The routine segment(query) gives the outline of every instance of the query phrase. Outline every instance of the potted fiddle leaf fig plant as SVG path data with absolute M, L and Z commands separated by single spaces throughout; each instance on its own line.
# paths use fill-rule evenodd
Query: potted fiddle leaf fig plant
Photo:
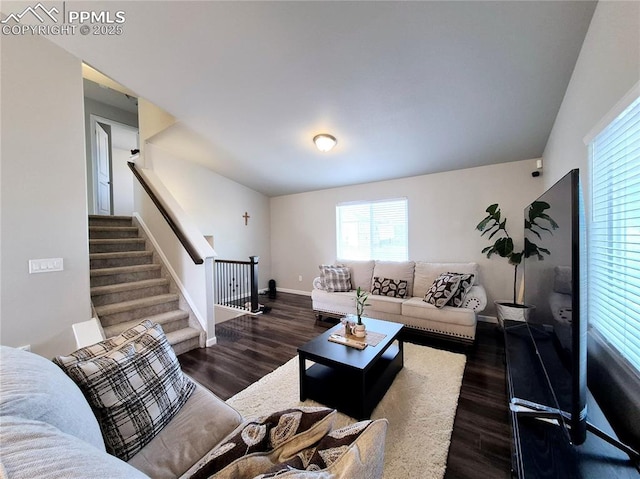
M 491 245 L 484 248 L 482 252 L 490 259 L 494 254 L 506 259 L 514 267 L 513 286 L 513 297 L 512 302 L 499 301 L 495 302 L 500 323 L 505 319 L 511 319 L 524 320 L 532 306 L 517 303 L 517 281 L 518 267 L 524 258 L 535 256 L 542 261 L 545 255 L 549 255 L 551 251 L 532 242 L 527 236 L 528 231 L 542 240 L 542 233 L 553 234 L 553 230 L 558 229 L 558 224 L 545 212 L 551 207 L 548 203 L 541 201 L 535 201 L 529 207 L 524 224 L 525 232 L 524 245 L 522 249 L 516 249 L 513 239 L 507 231 L 507 220 L 503 217 L 498 204 L 492 204 L 486 210 L 487 215 L 475 228 L 481 232 L 481 236 L 488 235 L 489 240 L 495 239 Z

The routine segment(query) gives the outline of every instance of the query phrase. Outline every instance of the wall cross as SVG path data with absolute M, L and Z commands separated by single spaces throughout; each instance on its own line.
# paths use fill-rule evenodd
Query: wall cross
M 243 217 L 245 221 L 245 226 L 248 225 L 248 219 L 251 217 L 247 214 L 249 213 L 245 211 L 245 215 L 244 213 Z

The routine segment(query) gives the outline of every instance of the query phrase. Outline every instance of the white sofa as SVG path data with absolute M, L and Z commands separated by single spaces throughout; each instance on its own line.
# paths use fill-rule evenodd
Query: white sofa
M 389 262 L 383 261 L 355 261 L 337 260 L 336 265 L 348 266 L 351 278 L 351 291 L 328 292 L 321 277 L 314 278 L 312 294 L 312 307 L 319 317 L 324 315 L 340 317 L 349 314 L 355 314 L 355 291 L 358 287 L 366 291 L 372 291 L 373 277 L 407 280 L 407 297 L 401 298 L 370 294 L 364 316 L 402 323 L 409 327 L 430 333 L 454 338 L 471 343 L 475 338 L 477 313 L 483 311 L 487 303 L 486 291 L 479 281 L 478 265 L 474 263 L 437 263 L 422 261 Z M 446 306 L 439 308 L 424 301 L 425 295 L 439 275 L 448 272 L 467 274 L 474 274 L 473 286 L 463 299 L 461 307 Z

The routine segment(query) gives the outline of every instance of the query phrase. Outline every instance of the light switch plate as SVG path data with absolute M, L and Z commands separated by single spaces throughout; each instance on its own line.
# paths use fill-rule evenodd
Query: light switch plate
M 44 259 L 35 259 L 29 260 L 29 274 L 61 271 L 64 269 L 63 258 L 48 258 Z

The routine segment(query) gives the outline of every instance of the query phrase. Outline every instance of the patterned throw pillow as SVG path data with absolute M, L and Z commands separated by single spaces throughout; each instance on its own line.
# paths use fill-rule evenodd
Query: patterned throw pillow
M 380 295 L 392 297 L 403 298 L 407 296 L 407 280 L 398 280 L 375 277 L 373 279 L 372 295 Z
M 460 277 L 460 282 L 458 288 L 453 295 L 449 300 L 447 304 L 454 307 L 462 307 L 465 298 L 468 293 L 473 285 L 474 281 L 474 275 L 472 274 L 454 273 L 450 272 L 446 274 L 461 276 Z
M 276 412 L 253 420 L 249 420 L 239 426 L 224 440 L 204 457 L 199 462 L 195 467 L 196 471 L 190 475 L 191 479 L 221 478 L 238 479 L 246 477 L 251 478 L 271 468 L 273 464 L 288 460 L 298 452 L 316 443 L 331 430 L 337 413 L 332 409 L 320 407 L 298 407 Z
M 81 389 L 97 418 L 109 453 L 125 461 L 131 458 L 155 437 L 170 421 L 185 403 L 195 389 L 195 385 L 183 374 L 174 352 L 160 325 L 155 325 L 131 341 L 101 355 L 63 367 L 67 373 Z M 60 365 L 63 361 L 55 361 Z
M 296 470 L 317 471 L 321 471 L 328 468 L 343 456 L 352 446 L 357 439 L 374 421 L 366 420 L 332 431 L 323 438 L 315 445 L 306 449 L 302 450 L 291 459 L 285 462 L 276 465 L 258 478 L 265 479 L 276 477 L 288 471 Z
M 321 280 L 323 283 L 326 291 L 331 292 L 342 292 L 351 290 L 351 284 L 350 269 L 346 267 L 327 265 L 320 265 L 321 276 Z
M 89 346 L 84 347 L 75 351 L 68 356 L 60 356 L 53 358 L 53 362 L 60 366 L 63 370 L 79 362 L 84 361 L 104 355 L 131 342 L 154 326 L 154 323 L 148 320 L 145 320 L 137 325 L 125 331 L 119 335 Z
M 442 273 L 434 282 L 431 287 L 427 292 L 424 298 L 424 301 L 434 305 L 438 308 L 444 307 L 455 293 L 459 287 L 460 281 L 460 275 L 458 275 L 447 273 Z

